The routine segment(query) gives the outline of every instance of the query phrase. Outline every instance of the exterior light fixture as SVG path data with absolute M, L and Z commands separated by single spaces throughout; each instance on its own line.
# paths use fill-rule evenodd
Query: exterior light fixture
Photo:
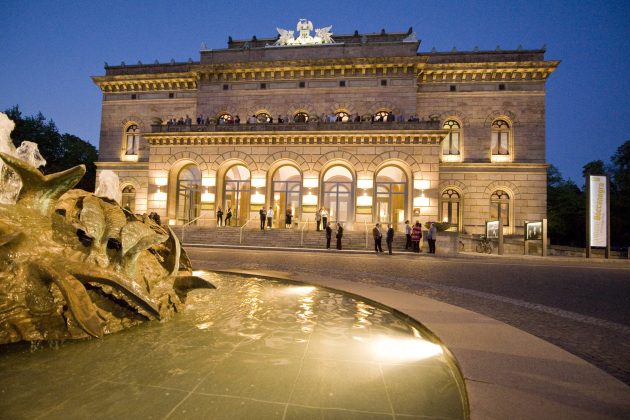
M 155 185 L 160 187 L 161 186 L 166 186 L 168 183 L 168 178 L 164 177 L 156 177 L 155 180 Z
M 373 180 L 371 179 L 358 179 L 357 183 L 357 187 L 361 189 L 369 189 L 373 188 Z
M 413 203 L 414 207 L 428 207 L 430 203 L 430 202 L 429 198 L 424 196 L 424 193 L 422 193 L 421 196 L 417 197 L 414 198 Z
M 265 203 L 265 195 L 257 192 L 251 196 L 251 204 L 254 204 L 261 205 Z
M 429 180 L 415 179 L 414 182 L 414 189 L 423 190 L 429 189 L 430 187 L 430 182 Z
M 371 207 L 372 205 L 372 196 L 366 194 L 368 193 L 364 192 L 362 196 L 358 196 L 357 199 L 357 206 L 362 207 Z
M 216 178 L 214 177 L 204 177 L 206 178 L 202 178 L 202 186 L 207 187 L 212 187 L 216 186 Z

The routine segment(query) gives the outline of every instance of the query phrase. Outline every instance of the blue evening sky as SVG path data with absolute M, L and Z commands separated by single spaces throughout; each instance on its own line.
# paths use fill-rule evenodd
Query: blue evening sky
M 89 76 L 104 74 L 103 64 L 129 63 L 197 59 L 202 41 L 210 48 L 224 48 L 229 34 L 235 39 L 276 36 L 275 26 L 293 29 L 299 18 L 309 18 L 317 28 L 333 24 L 333 33 L 348 34 L 353 32 L 405 31 L 412 25 L 421 41 L 420 51 L 472 50 L 476 46 L 483 50 L 506 49 L 547 47 L 546 58 L 563 61 L 547 82 L 547 161 L 557 166 L 565 177 L 571 177 L 581 185 L 581 166 L 592 159 L 607 160 L 630 135 L 630 1 L 381 1 L 188 1 L 29 1 L 3 0 L 0 12 L 0 111 L 17 104 L 25 115 L 41 113 L 55 121 L 61 132 L 69 132 L 98 145 L 101 95 Z

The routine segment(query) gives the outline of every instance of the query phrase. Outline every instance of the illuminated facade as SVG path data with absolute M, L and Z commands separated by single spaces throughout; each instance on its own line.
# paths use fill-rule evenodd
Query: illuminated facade
M 98 171 L 109 169 L 119 174 L 125 202 L 138 213 L 155 211 L 172 224 L 195 223 L 212 225 L 218 208 L 234 210 L 233 220 L 240 225 L 257 216 L 261 206 L 273 206 L 278 216 L 291 209 L 297 222 L 313 219 L 316 208 L 325 207 L 333 220 L 344 221 L 348 227 L 379 221 L 398 225 L 407 220 L 437 220 L 451 223 L 454 230 L 480 234 L 486 221 L 497 216 L 500 205 L 507 235 L 526 221 L 546 217 L 545 82 L 559 62 L 544 60 L 544 50 L 445 52 L 418 53 L 420 43 L 413 32 L 341 35 L 331 35 L 330 27 L 316 31 L 328 42 L 300 43 L 286 30 L 276 38 L 229 41 L 226 49 L 201 49 L 199 62 L 106 66 L 106 75 L 93 77 L 103 94 Z M 284 217 L 275 217 L 281 227 Z

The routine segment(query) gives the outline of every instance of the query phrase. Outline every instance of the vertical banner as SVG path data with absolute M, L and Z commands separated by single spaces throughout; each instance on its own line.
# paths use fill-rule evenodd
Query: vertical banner
M 589 175 L 589 205 L 590 237 L 590 243 L 586 246 L 597 247 L 608 247 L 608 198 L 607 177 L 603 176 Z

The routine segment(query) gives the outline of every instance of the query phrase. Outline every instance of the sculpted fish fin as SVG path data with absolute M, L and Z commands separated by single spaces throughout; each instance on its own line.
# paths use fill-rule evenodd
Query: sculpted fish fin
M 0 157 L 5 163 L 9 167 L 19 176 L 23 184 L 17 199 L 17 203 L 34 209 L 45 215 L 51 214 L 54 209 L 56 202 L 63 194 L 71 189 L 79 182 L 86 172 L 85 165 L 79 165 L 64 171 L 48 175 L 44 175 L 37 169 L 19 159 L 4 153 L 0 153 Z

